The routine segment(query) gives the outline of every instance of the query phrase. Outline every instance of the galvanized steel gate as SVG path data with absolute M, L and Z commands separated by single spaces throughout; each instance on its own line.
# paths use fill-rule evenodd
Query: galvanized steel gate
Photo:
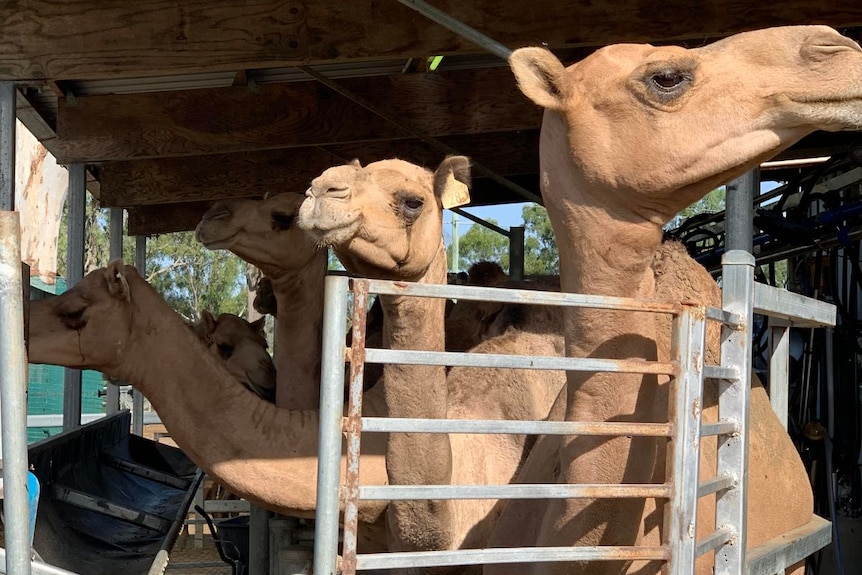
M 753 282 L 754 257 L 739 250 L 725 254 L 723 309 L 586 295 L 457 286 L 416 284 L 336 277 L 327 277 L 321 401 L 318 495 L 314 571 L 318 575 L 393 568 L 494 563 L 621 560 L 659 560 L 667 562 L 667 574 L 689 575 L 698 556 L 716 550 L 715 575 L 782 573 L 784 569 L 830 542 L 831 524 L 815 516 L 810 523 L 745 553 L 746 507 L 751 350 L 751 320 L 753 310 L 807 326 L 834 325 L 835 307 Z M 673 356 L 671 362 L 661 362 L 364 349 L 365 305 L 353 306 L 353 348 L 344 349 L 343 331 L 346 324 L 348 294 L 352 291 L 354 301 L 364 302 L 370 293 L 659 313 L 673 316 Z M 668 423 L 401 419 L 361 417 L 363 367 L 365 362 L 656 374 L 672 376 Z M 628 436 L 668 437 L 667 480 L 665 484 L 609 485 L 515 485 L 359 486 L 360 433 L 405 432 Z M 660 547 L 588 547 L 483 549 L 367 554 L 356 554 L 357 508 L 358 500 L 444 499 L 510 499 L 539 498 L 667 498 L 663 541 Z M 700 437 L 719 436 L 717 476 L 703 483 L 698 483 Z M 698 498 L 716 493 L 716 531 L 699 541 L 694 537 Z M 722 324 L 721 366 L 704 365 L 706 321 Z M 700 422 L 704 380 L 720 387 L 719 422 L 707 424 Z M 349 360 L 351 374 L 347 417 L 343 417 L 344 359 Z M 340 500 L 344 502 L 344 530 L 341 568 L 337 569 Z M 341 436 L 346 435 L 348 457 L 346 478 L 340 478 Z M 785 379 L 770 382 L 773 395 L 786 394 L 786 370 L 777 370 Z

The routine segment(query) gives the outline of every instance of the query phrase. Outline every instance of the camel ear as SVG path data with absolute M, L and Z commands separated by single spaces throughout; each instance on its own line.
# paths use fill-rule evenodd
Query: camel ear
M 215 331 L 216 323 L 215 317 L 208 310 L 202 310 L 200 313 L 200 318 L 195 327 L 195 331 L 201 340 L 206 341 L 211 333 Z
M 443 160 L 434 175 L 434 192 L 440 200 L 443 208 L 449 209 L 470 203 L 469 189 L 471 181 L 469 158 L 462 156 L 450 156 Z
M 563 110 L 566 91 L 565 68 L 556 56 L 547 49 L 534 47 L 517 49 L 509 56 L 509 64 L 515 76 L 521 91 L 536 104 L 548 109 L 559 111 Z
M 250 325 L 254 332 L 265 339 L 265 317 L 262 317 L 250 323 Z
M 130 289 L 125 274 L 125 267 L 122 259 L 118 258 L 111 261 L 105 269 L 104 273 L 109 293 L 116 297 L 124 299 L 128 302 L 130 301 Z
M 359 159 L 358 158 L 354 158 L 350 163 L 349 165 L 353 166 L 357 168 L 361 168 L 362 167 Z

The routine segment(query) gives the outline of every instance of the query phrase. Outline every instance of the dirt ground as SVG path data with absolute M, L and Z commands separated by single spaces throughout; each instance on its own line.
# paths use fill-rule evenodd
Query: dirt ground
M 170 556 L 170 560 L 166 572 L 178 575 L 232 575 L 231 567 L 221 561 L 210 536 L 204 535 L 203 548 L 195 548 L 192 536 L 182 535 L 178 539 Z M 193 566 L 190 564 L 205 564 L 211 564 L 211 566 Z

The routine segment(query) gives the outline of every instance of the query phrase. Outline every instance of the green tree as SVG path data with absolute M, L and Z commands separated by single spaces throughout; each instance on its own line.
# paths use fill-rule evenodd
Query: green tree
M 466 270 L 474 263 L 481 261 L 493 261 L 499 263 L 504 269 L 508 269 L 509 263 L 508 247 L 509 243 L 506 237 L 490 229 L 478 224 L 474 224 L 459 238 L 459 266 L 460 270 Z M 450 244 L 447 253 L 451 268 L 454 256 L 452 252 L 453 245 Z M 495 219 L 488 219 L 487 222 L 497 225 Z
M 546 209 L 540 205 L 533 204 L 524 206 L 522 213 L 525 229 L 525 275 L 551 275 L 559 273 L 559 255 L 556 245 L 554 233 Z

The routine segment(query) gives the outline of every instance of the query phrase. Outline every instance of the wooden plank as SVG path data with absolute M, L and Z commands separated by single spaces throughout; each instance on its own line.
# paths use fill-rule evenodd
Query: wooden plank
M 315 81 L 261 85 L 255 91 L 241 86 L 188 91 L 78 97 L 74 106 L 62 102 L 58 111 L 58 138 L 51 147 L 62 161 L 100 161 L 195 155 L 412 137 L 405 132 Z M 426 135 L 437 136 L 539 128 L 542 111 L 521 94 L 509 69 L 499 68 L 451 71 L 444 74 L 411 74 L 339 80 L 344 86 L 391 112 Z
M 193 230 L 206 210 L 210 207 L 211 202 L 186 202 L 173 204 L 145 205 L 128 208 L 128 235 L 154 235 Z M 522 201 L 520 197 L 486 179 L 479 179 L 474 182 L 474 187 L 471 193 L 471 206 L 495 205 Z M 539 195 L 538 174 L 526 174 L 524 175 L 508 176 L 512 181 Z
M 298 148 L 164 159 L 106 162 L 100 166 L 101 200 L 103 206 L 128 206 L 245 197 L 258 197 L 268 193 L 287 191 L 304 192 L 311 180 L 328 167 L 348 162 L 357 157 L 363 164 L 395 156 L 433 169 L 443 158 L 442 154 L 417 140 L 404 140 L 395 142 L 370 142 L 320 148 Z M 445 143 L 502 175 L 538 173 L 538 130 L 526 130 L 521 132 L 496 133 L 444 138 Z
M 438 54 L 478 53 L 482 50 L 394 1 L 356 0 L 347 4 L 340 0 L 296 1 L 255 0 L 239 3 L 230 1 L 156 0 L 145 2 L 78 0 L 73 4 L 60 0 L 14 0 L 0 3 L 0 22 L 4 22 L 0 43 L 0 80 L 96 78 L 219 71 L 390 58 L 423 57 Z M 723 36 L 744 30 L 779 25 L 821 23 L 839 26 L 862 25 L 862 4 L 843 0 L 793 0 L 753 3 L 747 0 L 717 0 L 705 3 L 688 0 L 664 0 L 661 10 L 644 10 L 642 0 L 599 0 L 581 3 L 535 2 L 526 7 L 520 0 L 435 0 L 435 6 L 510 47 L 547 43 L 550 47 L 593 46 L 625 41 L 661 41 Z

